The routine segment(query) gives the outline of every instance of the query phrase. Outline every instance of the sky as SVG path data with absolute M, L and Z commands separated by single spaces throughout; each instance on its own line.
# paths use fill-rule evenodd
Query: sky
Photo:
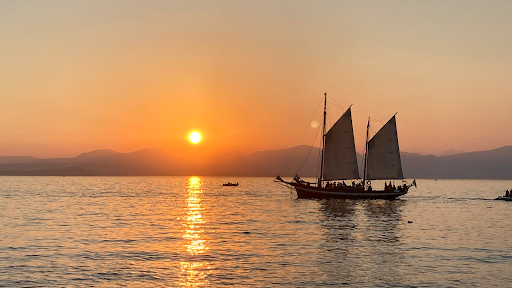
M 371 123 L 374 133 L 396 112 L 400 151 L 439 155 L 447 150 L 479 151 L 493 149 L 512 144 L 512 1 L 341 1 L 128 1 L 4 1 L 0 3 L 0 155 L 27 155 L 41 157 L 68 157 L 96 149 L 111 149 L 126 153 L 148 147 L 159 147 L 176 154 L 206 154 L 236 151 L 243 153 L 292 147 L 298 144 L 311 145 L 320 128 L 310 127 L 311 120 L 321 121 L 321 104 L 324 92 L 328 94 L 330 103 L 340 106 L 328 109 L 330 124 L 351 105 L 356 145 L 359 151 L 363 150 L 368 116 L 376 120 Z M 203 135 L 201 143 L 191 144 L 186 138 L 191 131 L 198 131 Z

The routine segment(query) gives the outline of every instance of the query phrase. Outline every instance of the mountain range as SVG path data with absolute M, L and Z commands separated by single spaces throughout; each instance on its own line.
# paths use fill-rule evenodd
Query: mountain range
M 157 148 L 149 148 L 127 153 L 122 153 L 107 149 L 88 152 L 72 158 L 52 158 L 44 159 L 28 156 L 0 156 L 0 175 L 53 176 L 154 176 L 177 175 L 224 176 L 291 176 L 298 174 L 303 177 L 316 175 L 320 156 L 320 148 L 302 145 L 285 149 L 261 151 L 246 155 L 237 152 L 212 155 L 208 157 L 176 156 Z M 460 153 L 442 156 L 426 155 L 405 152 L 401 153 L 403 171 L 406 178 L 431 179 L 512 179 L 512 146 L 507 146 L 496 149 L 485 151 Z M 358 160 L 362 168 L 363 157 L 358 153 Z

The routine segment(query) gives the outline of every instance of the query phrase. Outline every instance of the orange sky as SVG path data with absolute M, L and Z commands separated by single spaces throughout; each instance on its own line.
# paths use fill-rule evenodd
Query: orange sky
M 356 146 L 363 148 L 367 116 L 385 121 L 396 112 L 401 151 L 437 154 L 450 149 L 469 151 L 492 149 L 512 144 L 512 2 L 508 1 L 286 1 L 234 1 L 0 1 L 0 155 L 29 155 L 43 157 L 74 156 L 82 152 L 105 148 L 126 152 L 148 147 L 160 147 L 174 153 L 209 153 L 234 150 L 246 153 L 262 150 L 286 148 L 296 145 L 326 91 L 344 109 L 352 104 Z M 186 138 L 193 129 L 203 133 L 203 141 L 198 145 L 191 145 Z M 311 144 L 312 127 L 303 144 Z M 343 109 L 332 109 L 332 115 L 340 116 Z

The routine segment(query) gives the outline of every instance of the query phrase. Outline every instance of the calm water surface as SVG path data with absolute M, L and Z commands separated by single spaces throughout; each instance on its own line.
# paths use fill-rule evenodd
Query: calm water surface
M 490 201 L 512 187 L 512 181 L 456 180 L 418 180 L 418 187 L 399 200 L 297 200 L 288 189 L 272 182 L 272 178 L 172 177 L 0 177 L 0 287 L 7 287 L 266 287 L 372 286 L 389 287 L 512 287 L 512 202 Z M 226 181 L 239 181 L 239 187 L 222 187 Z

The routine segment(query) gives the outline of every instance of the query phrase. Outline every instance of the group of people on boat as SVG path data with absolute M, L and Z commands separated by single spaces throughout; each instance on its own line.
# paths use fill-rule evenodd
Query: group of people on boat
M 325 188 L 332 188 L 336 187 L 339 188 L 346 187 L 359 188 L 363 186 L 363 183 L 361 179 L 361 182 L 357 183 L 354 181 L 353 180 L 351 186 L 348 185 L 344 182 L 346 181 L 338 182 L 326 182 Z
M 393 191 L 397 189 L 398 188 L 400 190 L 402 188 L 400 184 L 397 188 L 390 180 L 388 185 L 387 181 L 386 183 L 385 181 L 385 186 L 384 190 L 389 190 Z
M 345 181 L 339 182 L 326 182 L 325 187 L 325 188 L 329 189 L 330 188 L 342 188 L 346 187 L 357 188 L 362 188 L 363 186 L 363 181 L 361 180 L 362 181 L 356 183 L 355 181 L 352 181 L 352 184 L 350 186 L 345 183 Z M 384 191 L 393 191 L 397 190 L 401 191 L 402 189 L 406 188 L 406 184 L 402 185 L 395 186 L 391 181 L 388 182 L 390 183 L 386 182 L 385 183 Z M 366 186 L 368 191 L 372 191 L 372 187 L 370 182 L 368 180 L 368 185 Z M 511 189 L 510 195 L 512 198 L 512 191 Z
M 325 188 L 340 188 L 347 187 L 358 188 L 362 188 L 363 186 L 363 181 L 361 180 L 361 181 L 356 183 L 355 181 L 352 181 L 352 184 L 350 186 L 345 183 L 345 181 L 339 182 L 326 182 Z M 405 183 L 402 187 L 402 185 L 396 186 L 390 181 L 385 183 L 384 191 L 390 191 L 401 190 L 406 187 Z M 368 184 L 367 189 L 372 192 L 372 187 L 368 180 Z M 510 194 L 512 198 L 512 189 L 510 193 Z
M 509 190 L 506 190 L 505 193 L 504 197 L 508 198 L 512 197 L 512 188 L 509 193 Z

